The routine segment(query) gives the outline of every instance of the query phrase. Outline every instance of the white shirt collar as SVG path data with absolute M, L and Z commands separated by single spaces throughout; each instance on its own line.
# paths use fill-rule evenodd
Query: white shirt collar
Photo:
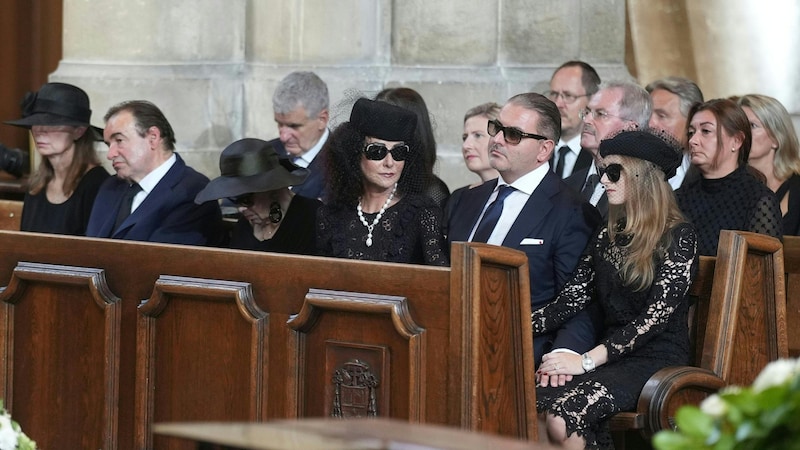
M 549 170 L 549 164 L 543 164 L 530 172 L 524 175 L 511 184 L 510 185 L 519 191 L 524 193 L 529 196 L 531 195 L 541 182 Z M 505 184 L 509 184 L 503 179 L 501 174 L 498 180 L 498 183 L 496 189 L 501 185 Z
M 143 189 L 134 198 L 131 211 L 134 211 L 145 199 L 177 161 L 177 155 L 173 152 L 171 156 L 164 162 L 138 182 L 139 186 Z
M 329 131 L 326 127 L 324 131 L 320 138 L 314 146 L 302 155 L 294 159 L 294 163 L 300 167 L 307 168 L 311 163 L 316 156 L 321 150 L 325 143 L 329 135 Z
M 560 139 L 554 151 L 556 151 L 565 145 L 569 147 L 570 151 L 577 157 L 581 150 L 580 140 L 581 136 L 579 133 L 578 135 L 574 137 L 568 141 L 564 141 Z

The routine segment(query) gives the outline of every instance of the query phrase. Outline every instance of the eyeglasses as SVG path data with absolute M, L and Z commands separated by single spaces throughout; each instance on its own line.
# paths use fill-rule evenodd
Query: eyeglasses
M 594 120 L 600 120 L 604 121 L 611 117 L 615 117 L 620 119 L 624 121 L 631 121 L 633 120 L 620 116 L 611 114 L 603 110 L 591 110 L 590 108 L 586 108 L 579 113 L 580 120 L 585 120 L 590 114 Z
M 530 138 L 540 140 L 548 140 L 549 138 L 538 134 L 526 133 L 514 127 L 505 127 L 497 120 L 491 120 L 488 122 L 487 131 L 490 136 L 495 136 L 502 131 L 504 135 L 504 139 L 508 144 L 515 145 L 519 144 L 523 138 Z
M 570 104 L 574 103 L 578 98 L 583 97 L 587 97 L 589 94 L 583 94 L 577 95 L 566 92 L 562 92 L 558 91 L 549 90 L 543 93 L 547 98 L 554 102 L 558 100 L 559 96 L 565 103 Z
M 227 199 L 237 206 L 242 207 L 249 208 L 253 206 L 254 202 L 254 193 L 248 193 L 235 197 L 230 197 Z
M 618 182 L 621 176 L 621 173 L 624 169 L 621 164 L 613 163 L 615 164 L 608 164 L 605 168 L 600 170 L 601 179 L 604 173 L 609 180 L 614 183 Z
M 370 160 L 379 161 L 383 160 L 386 156 L 388 152 L 396 162 L 404 161 L 410 156 L 410 147 L 406 144 L 398 144 L 389 150 L 383 143 L 369 143 L 364 147 L 363 152 L 366 158 Z

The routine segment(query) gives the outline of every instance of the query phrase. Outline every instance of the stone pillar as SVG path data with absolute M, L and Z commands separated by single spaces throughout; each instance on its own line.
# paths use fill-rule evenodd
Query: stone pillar
M 463 113 L 471 107 L 489 100 L 501 103 L 517 92 L 545 90 L 553 69 L 569 59 L 583 59 L 596 66 L 602 78 L 628 78 L 625 66 L 625 0 L 443 0 L 435 2 L 419 0 L 153 0 L 64 0 L 64 59 L 50 79 L 71 82 L 88 90 L 94 111 L 93 122 L 102 126 L 102 116 L 112 104 L 129 99 L 149 99 L 161 107 L 175 128 L 179 149 L 190 164 L 211 177 L 218 175 L 218 154 L 229 142 L 245 137 L 274 138 L 277 134 L 271 111 L 271 96 L 277 82 L 292 70 L 314 70 L 328 83 L 332 102 L 331 111 L 334 122 L 345 120 L 357 95 L 371 96 L 384 87 L 402 85 L 417 89 L 425 99 L 436 123 L 440 176 L 454 189 L 477 179 L 465 169 L 460 153 Z

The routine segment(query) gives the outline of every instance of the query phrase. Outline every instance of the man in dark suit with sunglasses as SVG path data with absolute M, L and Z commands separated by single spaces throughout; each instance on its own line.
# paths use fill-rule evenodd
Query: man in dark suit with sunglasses
M 505 246 L 523 251 L 528 255 L 532 311 L 552 302 L 572 273 L 591 235 L 600 222 L 599 214 L 550 169 L 549 160 L 561 131 L 560 114 L 555 104 L 540 94 L 526 93 L 512 97 L 501 110 L 498 119 L 489 122 L 487 131 L 492 137 L 490 144 L 490 164 L 501 174 L 498 179 L 466 191 L 449 221 L 449 241 L 473 241 Z M 555 349 L 567 349 L 580 354 L 595 346 L 597 325 L 593 323 L 589 314 L 584 312 L 570 320 L 556 333 L 534 337 L 534 352 L 537 366 L 543 354 Z

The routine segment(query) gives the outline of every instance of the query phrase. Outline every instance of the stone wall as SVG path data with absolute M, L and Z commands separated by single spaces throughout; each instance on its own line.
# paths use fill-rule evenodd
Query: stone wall
M 218 174 L 218 153 L 230 142 L 245 137 L 272 138 L 278 135 L 271 111 L 271 96 L 277 82 L 292 70 L 314 70 L 329 84 L 333 120 L 346 119 L 355 95 L 372 95 L 384 87 L 402 85 L 416 89 L 424 96 L 434 120 L 439 151 L 438 172 L 452 190 L 477 178 L 465 169 L 460 154 L 463 113 L 472 106 L 488 101 L 502 102 L 515 93 L 545 90 L 553 69 L 568 59 L 584 59 L 595 66 L 603 79 L 630 77 L 625 66 L 625 0 L 396 0 L 78 0 L 64 0 L 64 58 L 50 80 L 66 81 L 83 87 L 91 96 L 94 123 L 102 126 L 102 115 L 112 104 L 129 99 L 149 99 L 161 107 L 176 130 L 179 151 L 189 163 L 212 178 Z

